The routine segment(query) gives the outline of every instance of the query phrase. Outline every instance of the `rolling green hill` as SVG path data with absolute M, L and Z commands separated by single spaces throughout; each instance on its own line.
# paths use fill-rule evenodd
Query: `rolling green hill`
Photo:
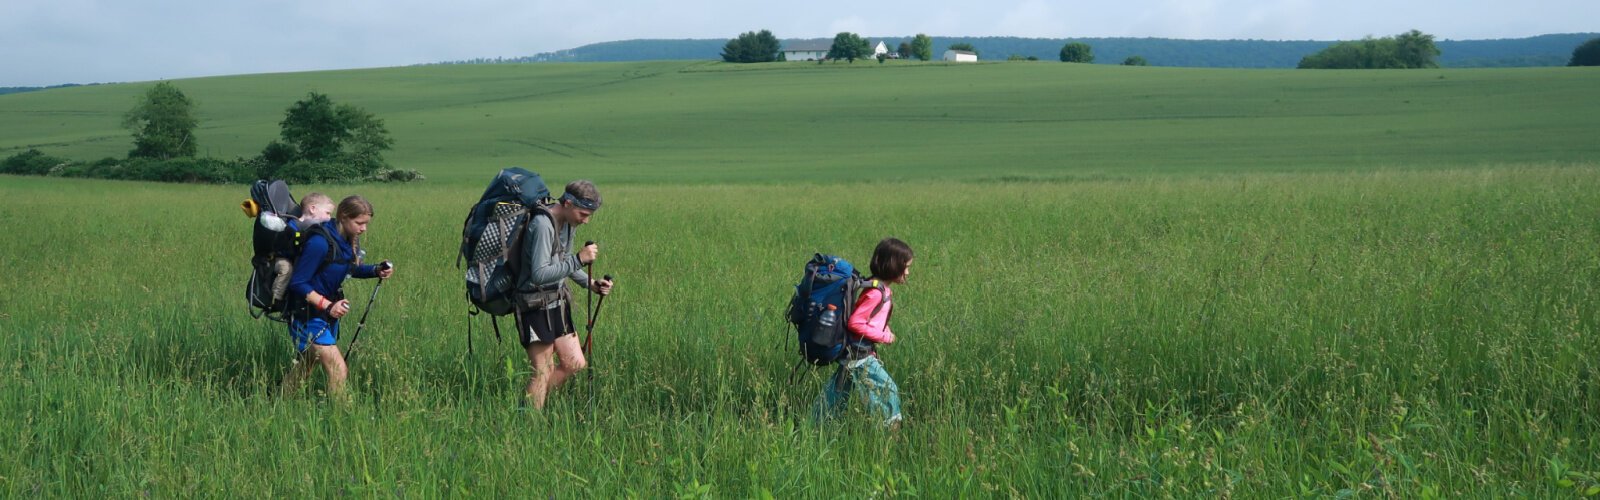
M 1231 70 L 1021 63 L 951 65 L 907 62 L 842 64 L 782 63 L 755 65 L 671 61 L 667 62 L 440 66 L 203 78 L 175 82 L 199 105 L 201 152 L 218 157 L 253 156 L 273 137 L 287 105 L 313 90 L 368 109 L 385 119 L 396 143 L 389 157 L 397 167 L 418 169 L 437 181 L 478 181 L 499 166 L 520 165 L 565 176 L 579 173 L 607 182 L 780 182 L 823 179 L 996 178 L 1062 179 L 1134 175 L 1149 172 L 1285 171 L 1446 168 L 1511 163 L 1589 163 L 1600 159 L 1600 102 L 1590 98 L 1600 72 L 1592 68 L 1366 71 Z M 132 142 L 118 120 L 149 84 L 115 84 L 0 96 L 0 155 L 31 148 L 83 160 L 124 155 Z

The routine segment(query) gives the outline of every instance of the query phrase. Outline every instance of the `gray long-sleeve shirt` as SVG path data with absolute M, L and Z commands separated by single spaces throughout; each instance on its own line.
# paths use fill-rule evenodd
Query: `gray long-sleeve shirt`
M 539 215 L 532 218 L 525 231 L 522 249 L 522 261 L 531 272 L 523 273 L 525 277 L 523 282 L 518 284 L 518 290 L 548 289 L 553 286 L 564 286 L 563 278 L 570 278 L 576 283 L 588 288 L 590 277 L 583 270 L 582 265 L 576 254 L 569 253 L 573 248 L 572 242 L 575 232 L 572 226 L 565 227 L 558 236 L 560 247 L 568 251 L 556 256 L 553 249 L 556 242 L 552 241 L 553 222 L 551 217 Z M 546 308 L 553 308 L 560 305 L 561 301 L 553 301 Z

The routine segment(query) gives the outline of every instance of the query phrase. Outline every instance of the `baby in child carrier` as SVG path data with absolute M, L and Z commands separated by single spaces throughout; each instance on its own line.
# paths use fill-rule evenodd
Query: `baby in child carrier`
M 303 214 L 298 218 L 287 218 L 266 210 L 260 214 L 260 224 L 267 229 L 277 232 L 291 231 L 277 239 L 283 241 L 284 236 L 293 239 L 299 231 L 325 222 L 330 219 L 335 207 L 330 197 L 320 193 L 313 192 L 306 195 L 299 203 Z M 279 250 L 272 263 L 275 277 L 272 286 L 273 301 L 278 302 L 282 300 L 293 270 L 293 262 L 285 252 Z M 278 245 L 279 248 L 291 248 L 296 242 L 286 241 L 287 245 Z

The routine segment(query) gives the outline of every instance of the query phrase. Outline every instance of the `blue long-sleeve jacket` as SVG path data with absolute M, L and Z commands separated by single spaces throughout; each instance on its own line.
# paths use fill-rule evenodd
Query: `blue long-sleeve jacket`
M 314 291 L 332 300 L 342 298 L 342 283 L 347 275 L 363 279 L 376 277 L 375 265 L 354 265 L 355 251 L 340 234 L 334 220 L 323 223 L 327 235 L 331 235 L 337 253 L 333 261 L 323 265 L 330 247 L 328 239 L 319 233 L 311 234 L 301 249 L 301 254 L 296 260 L 288 287 L 291 305 L 304 303 L 306 295 Z

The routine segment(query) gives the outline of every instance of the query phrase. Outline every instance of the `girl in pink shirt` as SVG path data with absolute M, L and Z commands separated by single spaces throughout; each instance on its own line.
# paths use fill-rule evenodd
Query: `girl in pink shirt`
M 889 283 L 906 283 L 914 257 L 913 250 L 904 242 L 892 237 L 879 241 L 870 263 L 873 279 L 872 286 L 865 289 L 857 299 L 847 324 L 850 340 L 850 356 L 840 364 L 838 369 L 825 385 L 814 410 L 817 419 L 830 419 L 841 412 L 855 385 L 861 384 L 868 408 L 889 428 L 895 428 L 902 419 L 897 385 L 885 370 L 876 354 L 876 344 L 892 344 L 896 338 L 889 325 L 894 306 Z

